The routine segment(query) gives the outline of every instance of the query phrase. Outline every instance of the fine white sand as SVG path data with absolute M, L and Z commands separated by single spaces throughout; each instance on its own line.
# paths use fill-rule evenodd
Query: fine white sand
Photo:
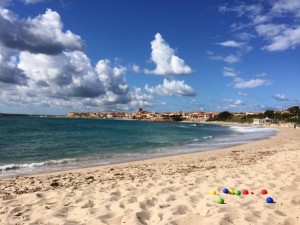
M 36 225 L 40 224 L 79 225 L 87 224 L 91 225 L 112 224 L 132 225 L 139 224 L 224 224 L 300 224 L 300 130 L 291 128 L 279 128 L 278 135 L 268 139 L 219 150 L 126 163 L 115 165 L 82 169 L 49 174 L 9 178 L 0 181 L 0 225 L 25 224 Z M 229 189 L 248 190 L 254 194 L 236 196 L 223 194 L 222 191 L 225 187 Z M 273 198 L 275 203 L 269 204 L 264 200 L 269 196 Z M 218 197 L 224 197 L 225 204 L 217 204 Z M 216 190 L 216 195 L 209 195 L 210 188 Z M 265 195 L 260 194 L 261 189 L 266 189 L 269 193 Z

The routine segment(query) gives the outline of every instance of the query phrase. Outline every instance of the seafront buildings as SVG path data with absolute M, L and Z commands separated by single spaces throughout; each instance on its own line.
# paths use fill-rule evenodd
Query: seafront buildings
M 180 118 L 184 120 L 193 121 L 204 121 L 217 115 L 219 113 L 213 112 L 159 112 L 155 112 L 145 111 L 141 108 L 139 108 L 135 113 L 115 112 L 71 112 L 67 114 L 67 117 L 72 118 L 88 118 L 111 119 L 121 119 L 138 120 L 161 121 L 173 121 L 177 119 L 175 118 Z
M 146 111 L 140 108 L 134 113 L 122 112 L 113 112 L 115 111 L 107 112 L 71 112 L 67 114 L 67 118 L 83 118 L 106 119 L 135 120 L 151 121 L 164 122 L 176 121 L 197 122 L 216 122 L 221 121 L 231 123 L 242 123 L 260 125 L 269 125 L 273 123 L 286 123 L 288 122 L 299 123 L 298 119 L 299 117 L 299 106 L 295 106 L 285 110 L 280 110 L 276 111 L 272 110 L 267 110 L 263 112 L 232 112 L 232 113 L 225 111 L 221 113 L 219 112 L 205 112 L 201 111 L 185 112 L 180 111 L 176 112 L 156 112 Z
M 229 123 L 242 123 L 260 125 L 268 125 L 274 123 L 296 123 L 300 124 L 299 116 L 300 114 L 299 106 L 293 106 L 288 109 L 284 110 L 268 110 L 260 112 L 233 112 L 231 113 L 227 111 L 221 112 L 206 112 L 200 111 L 184 112 L 180 111 L 176 112 L 156 112 L 146 111 L 140 108 L 134 113 L 124 112 L 109 111 L 103 112 L 70 112 L 66 115 L 49 115 L 27 114 L 14 114 L 0 113 L 0 117 L 9 116 L 13 116 L 38 117 L 61 118 L 82 118 L 99 119 L 134 120 L 153 121 L 164 122 L 175 121 L 198 122 L 216 122 L 221 121 Z
M 205 112 L 201 111 L 185 112 L 155 112 L 145 111 L 140 107 L 135 113 L 117 112 L 69 112 L 66 117 L 73 118 L 88 118 L 111 119 L 121 119 L 136 120 L 159 121 L 172 121 L 181 120 L 195 122 L 204 122 L 208 120 L 217 116 L 220 112 Z M 233 113 L 234 116 L 247 115 L 251 114 L 252 115 L 257 113 L 250 112 L 252 113 L 246 112 L 240 112 L 236 113 Z

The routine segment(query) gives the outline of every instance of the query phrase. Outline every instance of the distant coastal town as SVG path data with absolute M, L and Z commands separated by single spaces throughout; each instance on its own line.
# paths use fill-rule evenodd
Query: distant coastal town
M 234 112 L 232 113 L 227 111 L 221 112 L 205 112 L 201 111 L 187 112 L 156 112 L 146 111 L 140 108 L 134 113 L 118 112 L 69 112 L 67 115 L 68 118 L 83 118 L 106 119 L 138 120 L 150 121 L 165 122 L 175 121 L 198 122 L 221 121 L 229 122 L 263 124 L 290 122 L 300 123 L 299 118 L 299 112 L 300 114 L 299 106 L 294 106 L 284 110 L 273 111 L 275 110 L 268 110 L 261 112 Z
M 120 119 L 137 120 L 160 121 L 158 122 L 179 121 L 185 120 L 190 121 L 206 121 L 210 118 L 213 118 L 219 114 L 218 112 L 180 112 L 182 111 L 176 112 L 156 112 L 146 111 L 141 108 L 139 108 L 136 112 L 132 113 L 122 112 L 81 112 L 83 113 L 75 112 L 71 112 L 67 114 L 67 117 L 72 118 L 87 118 L 110 119 Z
M 227 111 L 219 112 L 205 112 L 201 111 L 185 112 L 180 111 L 176 112 L 156 112 L 146 111 L 141 108 L 137 109 L 137 111 L 132 113 L 128 112 L 107 111 L 95 112 L 70 112 L 65 115 L 49 115 L 27 114 L 10 114 L 0 113 L 0 117 L 3 116 L 41 117 L 54 118 L 71 118 L 94 119 L 105 119 L 128 120 L 135 120 L 159 122 L 172 122 L 176 121 L 201 123 L 202 122 L 223 122 L 236 123 L 249 124 L 266 125 L 271 124 L 292 123 L 300 125 L 300 111 L 299 106 L 293 106 L 289 108 L 281 110 L 268 110 L 260 112 L 231 112 Z

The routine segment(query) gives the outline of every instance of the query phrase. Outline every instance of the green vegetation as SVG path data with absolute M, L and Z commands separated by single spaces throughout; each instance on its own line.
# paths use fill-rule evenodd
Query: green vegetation
M 221 121 L 232 122 L 232 121 L 234 117 L 235 116 L 231 113 L 227 111 L 224 111 L 220 113 L 215 117 L 208 120 L 211 121 Z
M 163 118 L 170 121 L 176 121 L 177 122 L 185 120 L 184 119 L 182 116 L 182 114 L 178 115 L 169 115 L 171 116 L 167 115 L 162 115 Z
M 261 113 L 254 115 L 242 115 L 234 116 L 234 114 L 227 111 L 224 111 L 218 114 L 216 117 L 209 119 L 209 121 L 222 121 L 227 122 L 246 123 L 253 123 L 253 119 L 257 118 L 258 119 L 262 119 L 267 117 L 271 119 L 273 119 L 274 123 L 285 122 L 291 122 L 295 123 L 300 124 L 300 111 L 299 106 L 293 106 L 284 111 L 281 111 L 267 110 L 263 113 Z
M 182 114 L 178 115 L 172 115 L 171 118 L 173 121 L 178 121 L 176 122 L 180 121 L 184 121 L 183 120 Z

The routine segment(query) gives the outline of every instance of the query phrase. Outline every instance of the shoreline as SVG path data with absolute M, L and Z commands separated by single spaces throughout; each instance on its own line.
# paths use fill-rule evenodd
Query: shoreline
M 263 137 L 258 137 L 247 139 L 242 138 L 243 132 L 240 133 L 242 140 L 241 142 L 235 142 L 238 140 L 234 140 L 233 142 L 224 143 L 220 146 L 216 145 L 203 147 L 201 149 L 197 147 L 186 147 L 190 145 L 176 146 L 176 152 L 155 153 L 147 155 L 147 154 L 138 156 L 133 158 L 122 158 L 114 160 L 103 162 L 95 162 L 98 160 L 96 159 L 85 160 L 85 158 L 67 158 L 54 160 L 50 160 L 42 162 L 38 162 L 23 164 L 11 164 L 1 166 L 9 169 L 5 169 L 0 172 L 0 180 L 11 178 L 18 176 L 34 176 L 40 174 L 57 173 L 81 169 L 91 168 L 116 165 L 124 163 L 129 163 L 139 161 L 149 160 L 158 158 L 162 158 L 174 156 L 179 156 L 187 154 L 207 152 L 246 144 L 270 138 L 273 136 L 277 135 L 278 131 L 275 126 L 271 127 L 265 127 L 257 126 L 249 124 L 236 124 L 220 122 L 214 123 L 206 123 L 184 122 L 190 124 L 204 124 L 220 126 L 233 127 L 239 127 L 268 128 L 273 129 L 273 133 Z M 29 171 L 31 167 L 35 168 L 37 169 Z M 55 165 L 59 166 L 55 169 Z M 19 167 L 21 169 L 14 169 Z M 28 167 L 28 170 L 25 168 Z
M 143 224 L 200 224 L 225 224 L 231 222 L 235 224 L 261 224 L 265 223 L 282 224 L 300 224 L 298 212 L 300 211 L 300 164 L 300 130 L 278 126 L 278 133 L 270 138 L 211 151 L 198 152 L 116 164 L 34 175 L 14 177 L 0 180 L 0 224 L 7 224 Z M 241 189 L 245 188 L 254 192 L 254 195 L 242 196 L 233 196 L 221 194 L 223 187 Z M 275 200 L 275 204 L 266 204 L 264 198 L 259 193 L 264 187 Z M 221 205 L 216 203 L 217 196 L 223 196 L 226 204 Z M 213 188 L 217 191 L 217 195 L 211 196 L 208 191 Z

